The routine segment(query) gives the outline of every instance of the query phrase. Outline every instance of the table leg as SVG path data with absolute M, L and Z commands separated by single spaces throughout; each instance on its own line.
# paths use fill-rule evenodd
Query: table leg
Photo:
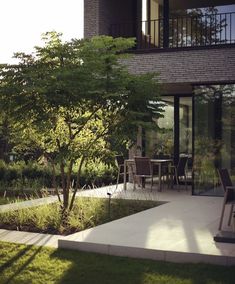
M 127 163 L 128 162 L 124 161 L 124 190 L 126 190 L 127 176 Z
M 161 163 L 159 163 L 159 191 L 161 191 Z

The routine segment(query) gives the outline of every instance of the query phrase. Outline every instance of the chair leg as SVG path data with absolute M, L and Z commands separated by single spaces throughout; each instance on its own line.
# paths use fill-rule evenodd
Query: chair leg
M 137 189 L 136 188 L 136 183 L 134 174 L 132 172 L 133 184 L 133 190 Z
M 120 173 L 120 167 L 118 170 L 118 173 L 116 185 L 116 189 L 117 189 L 119 181 Z
M 229 216 L 228 225 L 230 226 L 231 225 L 232 215 L 233 210 L 234 206 L 232 203 Z
M 222 226 L 223 219 L 224 215 L 225 207 L 225 201 L 223 204 L 221 215 L 218 229 L 221 230 Z
M 145 188 L 146 182 L 145 177 L 141 177 L 141 189 L 143 190 Z
M 136 176 L 135 176 L 133 171 L 131 171 L 133 182 L 133 190 L 137 189 L 136 188 Z
M 184 177 L 185 181 L 186 191 L 188 189 L 187 184 L 187 179 L 185 174 Z
M 177 172 L 175 172 L 175 175 L 177 187 L 178 191 L 180 191 L 179 184 L 179 178 Z
M 172 173 L 170 175 L 170 181 L 171 185 L 170 185 L 173 190 L 174 183 L 174 179 L 175 175 L 176 174 Z
M 167 175 L 167 180 L 168 190 L 171 186 L 172 188 L 172 176 L 169 172 L 168 170 Z
M 132 177 L 133 183 L 133 190 L 137 189 L 136 188 L 136 177 L 134 173 L 134 171 L 132 165 L 130 165 L 130 167 L 128 171 L 128 173 L 130 173 Z
M 152 174 L 151 183 L 151 191 L 152 193 L 153 181 L 153 176 Z

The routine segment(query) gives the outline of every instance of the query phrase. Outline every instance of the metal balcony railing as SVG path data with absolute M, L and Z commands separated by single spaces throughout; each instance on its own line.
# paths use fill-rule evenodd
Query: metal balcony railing
M 183 16 L 171 17 L 167 23 L 167 25 L 163 18 L 149 21 L 134 22 L 129 22 L 117 24 L 112 24 L 110 28 L 110 35 L 114 37 L 136 37 L 137 42 L 135 49 L 176 48 L 209 46 L 227 44 L 235 44 L 235 12 L 231 12 L 229 13 L 223 13 L 207 15 L 188 16 Z

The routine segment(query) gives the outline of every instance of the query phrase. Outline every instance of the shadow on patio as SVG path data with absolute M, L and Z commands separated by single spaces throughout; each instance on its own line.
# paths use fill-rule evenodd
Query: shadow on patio
M 148 188 L 144 190 L 138 189 L 134 191 L 129 187 L 125 193 L 119 185 L 119 189 L 114 193 L 115 197 L 142 199 L 153 199 L 161 201 L 169 201 L 168 203 L 103 225 L 68 236 L 63 240 L 59 240 L 59 247 L 104 253 L 107 254 L 168 261 L 179 262 L 203 262 L 219 264 L 230 265 L 235 263 L 235 249 L 233 244 L 214 243 L 213 237 L 217 230 L 222 202 L 222 198 L 218 197 L 209 197 L 191 196 L 191 192 L 183 190 L 179 191 L 165 189 L 161 192 L 156 191 L 150 192 Z M 113 189 L 109 187 L 98 189 L 88 194 L 99 196 Z

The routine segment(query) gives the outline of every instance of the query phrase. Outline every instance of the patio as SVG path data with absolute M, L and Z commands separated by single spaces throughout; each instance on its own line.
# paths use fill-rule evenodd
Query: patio
M 226 265 L 235 265 L 235 248 L 234 244 L 217 243 L 213 241 L 213 237 L 218 231 L 218 225 L 222 203 L 222 198 L 218 197 L 207 197 L 191 196 L 190 191 L 180 190 L 182 191 L 164 189 L 162 192 L 154 191 L 151 193 L 149 189 L 142 190 L 140 189 L 133 191 L 132 185 L 128 184 L 128 188 L 126 192 L 122 190 L 122 184 L 119 189 L 112 195 L 116 197 L 142 199 L 153 199 L 161 201 L 166 201 L 167 203 L 158 207 L 121 219 L 81 232 L 68 236 L 59 241 L 59 247 L 104 253 L 106 254 L 168 261 L 177 262 L 201 262 Z M 100 196 L 111 190 L 108 186 L 100 190 L 96 190 L 96 195 Z M 226 228 L 226 223 L 223 230 L 231 230 L 231 228 Z M 95 194 L 91 190 L 90 194 Z
M 113 192 L 112 198 L 149 199 L 167 202 L 160 206 L 108 223 L 77 233 L 65 237 L 63 236 L 22 232 L 14 231 L 0 230 L 0 240 L 28 244 L 34 244 L 42 246 L 48 246 L 103 253 L 113 255 L 177 262 L 200 262 L 225 265 L 235 265 L 235 248 L 234 244 L 217 243 L 213 240 L 214 235 L 218 232 L 218 226 L 222 201 L 222 197 L 208 197 L 192 196 L 190 190 L 181 189 L 180 191 L 164 188 L 162 192 L 159 192 L 155 189 L 151 192 L 149 188 L 142 190 L 138 188 L 134 192 L 132 185 L 128 184 L 126 192 L 123 189 L 123 185 L 119 185 L 117 190 L 112 186 L 78 192 L 79 195 L 106 197 L 108 192 Z M 231 230 L 231 228 L 226 228 L 226 221 L 223 230 Z M 228 214 L 226 210 L 225 221 Z

